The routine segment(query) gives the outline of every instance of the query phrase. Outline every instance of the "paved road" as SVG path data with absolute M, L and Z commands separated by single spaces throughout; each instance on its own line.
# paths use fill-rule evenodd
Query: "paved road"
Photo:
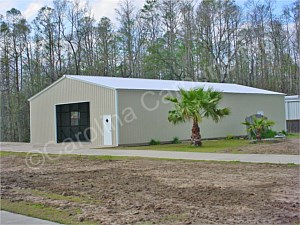
M 284 155 L 262 154 L 249 154 L 209 153 L 183 152 L 160 151 L 142 150 L 126 150 L 104 149 L 92 149 L 96 146 L 68 144 L 63 145 L 59 144 L 55 144 L 49 145 L 45 147 L 41 145 L 33 145 L 25 143 L 1 143 L 1 150 L 5 151 L 24 152 L 28 152 L 60 154 L 66 154 L 89 155 L 95 155 L 128 156 L 148 157 L 157 158 L 170 158 L 175 159 L 198 160 L 228 161 L 254 162 L 252 163 L 274 163 L 287 164 L 289 163 L 300 164 L 300 155 Z
M 0 219 L 0 224 L 3 225 L 58 225 L 60 224 L 48 221 L 30 217 L 4 211 L 0 211 L 1 218 Z

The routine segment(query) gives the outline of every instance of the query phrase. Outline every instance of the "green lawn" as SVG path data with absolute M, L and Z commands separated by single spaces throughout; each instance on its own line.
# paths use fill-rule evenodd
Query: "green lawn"
M 147 146 L 129 147 L 120 147 L 120 149 L 142 150 L 154 150 L 173 151 L 194 152 L 208 152 L 212 153 L 219 152 L 226 149 L 232 149 L 232 153 L 237 153 L 237 148 L 244 146 L 249 145 L 249 141 L 248 140 L 238 139 L 233 139 L 231 140 L 209 140 L 203 141 L 203 146 L 200 147 L 196 147 L 192 146 L 187 142 L 182 143 L 178 144 L 173 144 L 151 145 Z
M 172 151 L 193 152 L 203 152 L 212 153 L 223 152 L 224 149 L 229 150 L 231 151 L 226 151 L 226 153 L 247 153 L 238 151 L 238 147 L 239 148 L 243 146 L 251 145 L 250 144 L 249 140 L 239 139 L 222 139 L 220 140 L 207 140 L 203 141 L 203 146 L 199 147 L 197 147 L 191 146 L 189 142 L 185 142 L 178 144 L 168 144 L 150 145 L 144 146 L 122 147 L 118 147 L 114 149 L 135 150 L 151 150 Z M 287 138 L 300 138 L 300 134 L 298 133 L 292 133 L 287 135 Z

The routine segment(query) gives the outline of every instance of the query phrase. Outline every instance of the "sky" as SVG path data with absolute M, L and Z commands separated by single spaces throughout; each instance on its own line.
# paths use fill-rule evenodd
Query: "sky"
M 52 2 L 54 1 L 51 0 L 0 0 L 0 14 L 5 15 L 7 10 L 12 9 L 10 8 L 15 8 L 21 11 L 22 15 L 25 16 L 26 19 L 30 21 L 35 18 L 39 9 L 46 5 L 51 7 L 52 6 L 53 6 Z M 88 0 L 90 8 L 91 8 L 92 12 L 97 20 L 104 16 L 108 17 L 113 20 L 116 15 L 115 10 L 118 4 L 119 0 Z M 144 0 L 135 0 L 135 4 L 137 8 L 141 8 L 143 5 Z M 83 4 L 87 0 L 82 0 Z
M 21 11 L 21 12 L 26 19 L 30 21 L 34 19 L 39 9 L 46 5 L 52 7 L 52 0 L 0 0 L 0 14 L 5 15 L 6 11 L 12 9 L 10 8 L 15 8 Z M 97 20 L 104 16 L 109 17 L 114 23 L 116 15 L 115 10 L 116 6 L 120 0 L 89 0 L 89 4 L 91 8 L 92 12 Z M 276 11 L 280 12 L 284 5 L 289 5 L 296 0 L 276 0 Z M 142 7 L 144 3 L 144 0 L 135 0 L 135 4 L 138 9 Z M 242 6 L 246 0 L 236 0 L 237 3 Z

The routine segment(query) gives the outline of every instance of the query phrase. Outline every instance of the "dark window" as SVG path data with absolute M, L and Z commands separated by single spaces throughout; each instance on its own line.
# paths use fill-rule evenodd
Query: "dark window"
M 79 126 L 80 116 L 80 112 L 76 111 L 77 112 L 72 111 L 74 112 L 71 112 L 71 126 Z
M 89 126 L 89 118 L 88 113 L 82 113 L 81 111 L 80 115 L 80 119 L 79 124 L 81 126 Z
M 69 117 L 70 117 L 69 113 L 60 113 L 60 119 L 61 123 L 57 125 L 64 127 L 65 126 L 69 126 Z
M 59 105 L 56 106 L 56 111 L 57 131 L 57 142 L 76 141 L 90 141 L 90 122 L 89 103 L 87 102 L 85 103 L 79 103 Z

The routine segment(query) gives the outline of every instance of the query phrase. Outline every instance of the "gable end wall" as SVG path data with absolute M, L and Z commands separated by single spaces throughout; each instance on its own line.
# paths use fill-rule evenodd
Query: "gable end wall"
M 103 115 L 112 115 L 113 117 L 112 123 L 113 145 L 116 145 L 116 121 L 114 116 L 116 112 L 115 95 L 115 90 L 101 87 L 91 84 L 66 78 L 56 84 L 30 101 L 30 129 L 31 143 L 56 143 L 56 124 L 55 105 L 82 102 L 90 102 L 90 113 L 91 135 L 91 143 L 97 145 L 103 145 L 103 140 L 102 129 L 103 131 L 102 118 Z

